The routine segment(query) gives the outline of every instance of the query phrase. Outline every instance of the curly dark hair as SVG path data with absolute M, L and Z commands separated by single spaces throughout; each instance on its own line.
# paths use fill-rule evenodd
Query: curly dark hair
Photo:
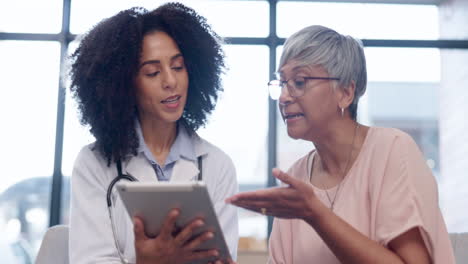
M 71 56 L 71 91 L 78 104 L 82 125 L 90 125 L 90 131 L 96 139 L 95 147 L 107 160 L 109 167 L 111 162 L 123 159 L 129 155 L 136 155 L 139 144 L 135 129 L 135 122 L 138 114 L 136 96 L 135 79 L 137 74 L 144 35 L 156 31 L 165 32 L 175 40 L 184 58 L 189 78 L 189 84 L 187 101 L 180 121 L 192 132 L 205 125 L 208 116 L 214 108 L 221 88 L 221 75 L 225 68 L 222 40 L 207 23 L 205 18 L 197 14 L 194 10 L 179 3 L 167 3 L 151 11 L 138 7 L 122 11 L 115 15 L 102 21 L 95 26 L 83 37 L 78 48 Z

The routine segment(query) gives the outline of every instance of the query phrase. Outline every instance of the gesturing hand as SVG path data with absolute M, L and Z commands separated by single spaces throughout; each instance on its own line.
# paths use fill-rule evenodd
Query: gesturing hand
M 159 234 L 154 238 L 150 238 L 145 234 L 143 221 L 139 217 L 134 217 L 135 247 L 137 264 L 152 264 L 156 263 L 161 264 L 173 264 L 186 263 L 197 260 L 212 257 L 217 257 L 219 254 L 217 250 L 197 250 L 197 247 L 204 242 L 214 237 L 213 232 L 205 232 L 193 238 L 195 230 L 204 225 L 203 220 L 197 219 L 189 223 L 177 234 L 172 234 L 176 231 L 175 222 L 180 213 L 177 209 L 173 209 L 167 216 Z
M 309 217 L 318 200 L 311 185 L 288 175 L 280 170 L 275 168 L 273 171 L 273 175 L 284 183 L 290 185 L 286 187 L 277 187 L 254 191 L 239 193 L 227 199 L 226 202 L 246 209 L 255 211 L 263 214 L 270 215 L 281 218 L 295 218 L 304 219 Z

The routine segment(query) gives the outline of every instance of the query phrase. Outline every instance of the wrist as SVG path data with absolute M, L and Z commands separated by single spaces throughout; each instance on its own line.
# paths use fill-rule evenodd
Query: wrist
M 323 203 L 316 197 L 313 197 L 309 202 L 306 210 L 306 214 L 303 220 L 313 227 L 317 225 L 326 215 L 330 210 L 329 208 L 325 207 Z

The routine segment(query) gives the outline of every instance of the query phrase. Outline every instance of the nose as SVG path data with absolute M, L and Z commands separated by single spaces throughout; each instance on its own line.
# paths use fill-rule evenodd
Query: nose
M 168 69 L 164 71 L 162 75 L 162 84 L 164 89 L 172 89 L 176 86 L 177 82 L 177 79 L 174 72 L 170 69 Z
M 281 89 L 281 93 L 279 99 L 279 104 L 282 105 L 287 105 L 291 103 L 294 99 L 294 98 L 290 96 L 289 91 L 287 87 L 287 85 L 286 85 Z

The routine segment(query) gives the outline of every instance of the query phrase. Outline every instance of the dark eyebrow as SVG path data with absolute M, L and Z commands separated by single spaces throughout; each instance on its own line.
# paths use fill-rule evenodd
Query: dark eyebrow
M 146 65 L 149 64 L 159 64 L 162 62 L 159 60 L 147 60 L 149 61 L 145 61 L 138 67 L 141 68 Z M 180 57 L 182 57 L 184 56 L 180 53 L 179 53 L 175 55 L 170 58 L 171 62 L 175 60 Z

